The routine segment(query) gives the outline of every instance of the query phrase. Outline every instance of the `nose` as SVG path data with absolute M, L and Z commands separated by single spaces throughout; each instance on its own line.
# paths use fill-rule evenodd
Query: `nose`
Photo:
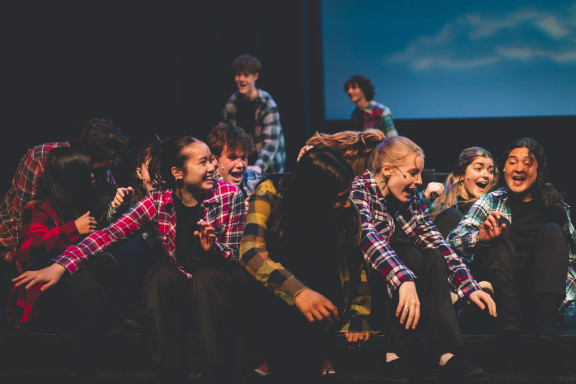
M 415 185 L 420 186 L 418 185 L 422 185 L 422 178 L 421 173 L 419 173 L 416 175 L 415 182 L 414 180 Z

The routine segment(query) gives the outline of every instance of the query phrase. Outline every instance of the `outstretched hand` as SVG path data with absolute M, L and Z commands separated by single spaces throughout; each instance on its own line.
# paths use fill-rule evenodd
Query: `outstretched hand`
M 295 305 L 308 320 L 310 322 L 326 320 L 331 321 L 340 319 L 339 318 L 338 310 L 331 301 L 321 294 L 311 289 L 306 288 L 295 297 Z
M 482 310 L 488 307 L 488 312 L 492 317 L 496 317 L 497 315 L 495 302 L 489 294 L 481 290 L 478 290 L 471 293 L 469 297 L 471 301 L 475 304 Z
M 28 289 L 40 283 L 44 283 L 42 287 L 41 286 L 41 291 L 44 291 L 57 283 L 66 270 L 63 266 L 57 263 L 55 263 L 43 269 L 34 271 L 27 271 L 12 280 L 15 284 L 16 287 L 26 284 L 25 288 Z

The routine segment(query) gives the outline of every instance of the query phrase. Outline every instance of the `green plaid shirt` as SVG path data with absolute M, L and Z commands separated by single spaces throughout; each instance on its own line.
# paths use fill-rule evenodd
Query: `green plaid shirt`
M 448 234 L 448 240 L 451 246 L 458 252 L 470 260 L 473 260 L 475 248 L 485 246 L 479 243 L 478 238 L 479 231 L 482 224 L 492 211 L 499 212 L 512 223 L 512 218 L 507 187 L 504 187 L 480 197 L 456 227 Z M 566 215 L 566 219 L 563 230 L 569 246 L 569 265 L 566 286 L 566 295 L 565 304 L 576 299 L 576 232 L 570 218 L 570 210 L 568 205 L 564 204 Z

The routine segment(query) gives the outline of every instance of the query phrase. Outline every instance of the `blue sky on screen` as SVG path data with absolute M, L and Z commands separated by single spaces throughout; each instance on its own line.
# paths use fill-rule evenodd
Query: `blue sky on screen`
M 481 1 L 455 0 L 322 0 L 323 57 L 326 119 L 348 119 L 354 107 L 343 90 L 343 84 L 352 74 L 362 74 L 372 79 L 376 90 L 375 100 L 390 107 L 394 117 L 407 119 L 576 115 L 576 0 L 487 0 Z

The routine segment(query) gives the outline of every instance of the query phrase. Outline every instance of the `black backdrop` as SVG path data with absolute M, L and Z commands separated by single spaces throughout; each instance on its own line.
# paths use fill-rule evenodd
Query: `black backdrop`
M 134 1 L 32 1 L 3 3 L 0 15 L 0 30 L 2 42 L 2 69 L 0 125 L 4 144 L 0 156 L 0 194 L 7 190 L 19 159 L 29 146 L 49 141 L 67 140 L 70 129 L 91 117 L 100 116 L 112 119 L 130 136 L 132 154 L 156 135 L 165 136 L 188 134 L 201 138 L 216 124 L 225 101 L 235 88 L 229 62 L 239 54 L 250 53 L 260 58 L 264 65 L 258 85 L 272 94 L 278 104 L 287 142 L 288 170 L 293 167 L 298 150 L 313 131 L 332 131 L 350 128 L 348 121 L 325 121 L 323 114 L 323 83 L 321 45 L 320 2 L 316 0 L 236 0 L 138 2 Z M 540 141 L 548 152 L 551 164 L 550 179 L 558 188 L 567 192 L 572 207 L 576 190 L 572 169 L 572 137 L 576 127 L 576 116 L 531 118 L 477 119 L 396 120 L 398 131 L 423 147 L 426 153 L 426 167 L 448 172 L 463 148 L 473 145 L 485 146 L 499 159 L 507 143 L 519 137 L 530 136 Z M 115 172 L 122 183 L 133 163 L 128 161 Z

